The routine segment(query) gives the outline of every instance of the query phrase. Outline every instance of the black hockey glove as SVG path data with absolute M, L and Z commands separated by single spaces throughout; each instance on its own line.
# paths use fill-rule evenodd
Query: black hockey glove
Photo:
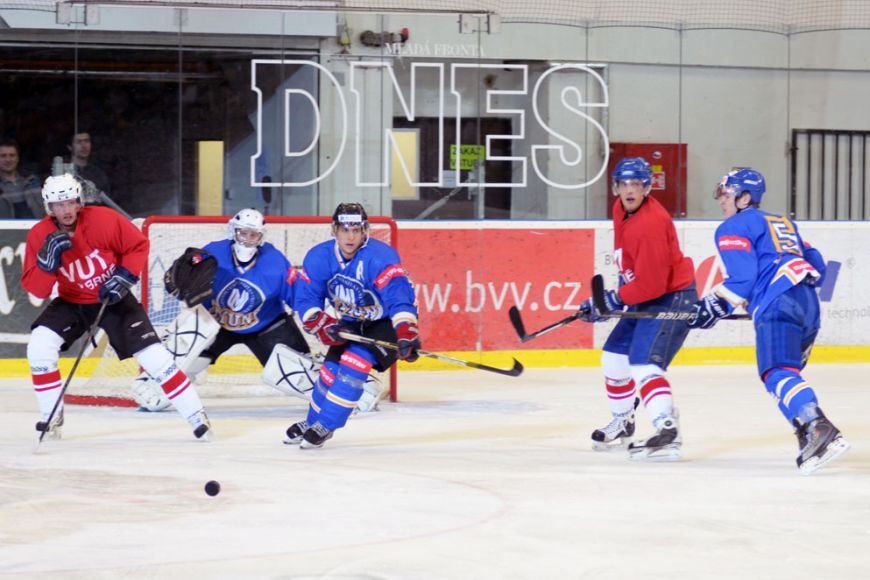
M 139 278 L 134 275 L 122 266 L 118 266 L 114 275 L 103 284 L 99 292 L 99 298 L 101 302 L 108 300 L 109 305 L 117 304 L 129 293 L 130 289 L 138 282 Z
M 172 265 L 166 272 L 164 276 L 164 284 L 166 292 L 178 299 L 184 301 L 188 307 L 193 307 L 211 298 L 213 291 L 212 287 L 217 267 L 217 261 L 213 256 L 204 250 L 198 248 L 190 247 Z
M 421 346 L 421 342 L 419 338 L 419 331 L 416 324 L 408 322 L 402 322 L 395 328 L 397 336 L 398 354 L 399 358 L 408 362 L 415 362 L 419 357 L 417 351 Z
M 62 231 L 55 231 L 47 236 L 41 249 L 37 254 L 37 266 L 42 270 L 48 273 L 55 273 L 60 266 L 63 252 L 72 248 L 72 241 L 67 233 Z
M 706 296 L 693 305 L 694 318 L 687 323 L 689 327 L 695 329 L 697 328 L 706 329 L 712 328 L 720 319 L 728 315 L 732 309 L 729 303 L 722 297 L 714 293 Z

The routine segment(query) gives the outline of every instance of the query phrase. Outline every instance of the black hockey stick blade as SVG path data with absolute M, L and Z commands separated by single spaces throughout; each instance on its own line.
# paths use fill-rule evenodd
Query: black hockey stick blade
M 578 318 L 577 314 L 572 315 L 531 333 L 526 335 L 521 315 L 517 307 L 515 305 L 509 309 L 509 317 L 522 343 L 525 343 L 551 331 L 566 325 L 572 322 Z
M 494 367 L 480 363 L 456 358 L 441 354 L 418 349 L 417 352 L 420 356 L 431 358 L 458 365 L 508 376 L 517 377 L 521 375 L 524 369 L 523 365 L 517 360 L 513 358 L 513 366 L 509 369 Z M 394 343 L 370 338 L 343 331 L 338 334 L 346 340 L 370 345 L 379 346 L 393 350 L 398 350 L 398 345 Z
M 684 321 L 692 320 L 695 316 L 694 312 L 682 311 L 666 311 L 662 312 L 636 311 L 608 311 L 606 305 L 604 283 L 603 278 L 600 274 L 596 274 L 591 281 L 593 299 L 598 315 L 609 318 L 644 319 L 677 320 Z M 752 318 L 749 314 L 733 314 L 723 317 L 723 319 L 736 320 L 748 320 Z

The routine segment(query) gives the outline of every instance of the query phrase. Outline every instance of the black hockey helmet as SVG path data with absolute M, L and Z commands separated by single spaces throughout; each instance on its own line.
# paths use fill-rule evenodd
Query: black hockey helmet
M 369 228 L 368 217 L 366 212 L 362 205 L 358 203 L 349 203 L 345 202 L 338 205 L 333 214 L 332 219 L 334 228 L 342 227 L 347 228 L 352 226 L 361 225 L 366 233 Z

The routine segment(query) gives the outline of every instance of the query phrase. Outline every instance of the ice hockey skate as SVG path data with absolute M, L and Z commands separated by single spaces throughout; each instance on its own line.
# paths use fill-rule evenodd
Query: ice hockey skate
M 45 419 L 36 423 L 36 430 L 39 437 L 44 431 L 45 433 L 42 439 L 51 440 L 60 440 L 62 437 L 62 427 L 64 423 L 64 418 L 63 409 L 61 409 L 52 419 L 50 426 Z
M 625 449 L 628 446 L 635 431 L 635 412 L 639 404 L 639 399 L 635 397 L 633 407 L 629 412 L 618 414 L 614 414 L 613 419 L 608 425 L 600 429 L 596 429 L 591 435 L 593 451 L 608 451 Z
M 679 434 L 679 429 L 676 414 L 672 417 L 665 417 L 656 419 L 657 433 L 644 441 L 629 444 L 628 449 L 630 459 L 635 460 L 658 461 L 675 461 L 681 458 L 681 438 Z
M 324 443 L 333 436 L 334 431 L 330 430 L 326 428 L 318 422 L 313 425 L 304 433 L 300 446 L 303 449 L 319 448 L 323 446 Z
M 201 441 L 211 441 L 212 437 L 211 425 L 207 415 L 204 409 L 201 409 L 188 418 L 188 422 L 194 427 L 193 433 L 196 438 Z
M 310 428 L 306 420 L 303 420 L 293 424 L 287 428 L 284 440 L 283 439 L 284 444 L 291 445 L 298 445 L 302 442 L 304 434 Z
M 840 432 L 825 416 L 819 408 L 817 417 L 808 423 L 802 424 L 796 418 L 793 423 L 797 429 L 796 433 L 800 448 L 800 453 L 796 460 L 798 468 L 803 475 L 809 475 L 817 471 L 847 451 L 851 446 L 844 438 Z

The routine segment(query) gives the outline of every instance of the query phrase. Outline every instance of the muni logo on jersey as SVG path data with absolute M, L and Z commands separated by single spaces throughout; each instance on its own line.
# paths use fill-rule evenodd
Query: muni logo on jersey
M 222 327 L 232 331 L 244 330 L 255 326 L 259 321 L 258 314 L 265 301 L 265 296 L 262 290 L 247 280 L 236 278 L 224 287 L 212 301 L 211 312 Z
M 354 278 L 341 274 L 336 274 L 327 282 L 327 289 L 330 300 L 339 315 L 360 320 L 379 320 L 383 314 L 383 308 L 377 296 L 370 290 L 366 290 L 362 282 Z

